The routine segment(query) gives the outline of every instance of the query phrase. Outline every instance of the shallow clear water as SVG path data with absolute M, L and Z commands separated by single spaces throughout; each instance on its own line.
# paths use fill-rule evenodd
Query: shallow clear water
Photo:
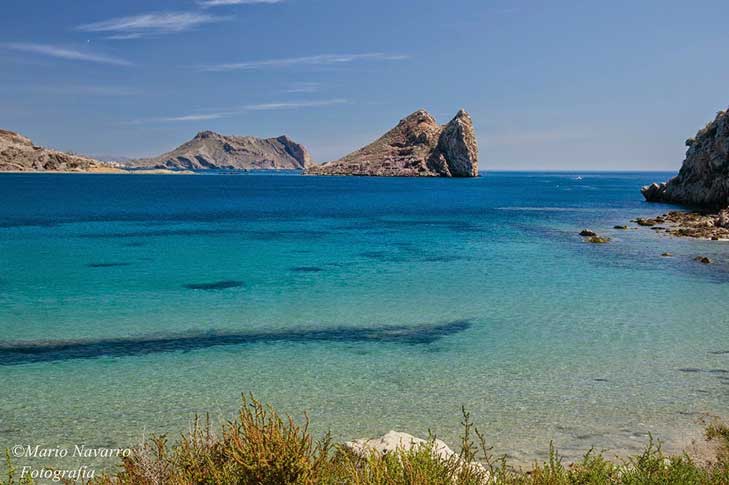
M 454 445 L 459 431 L 460 406 L 465 404 L 496 449 L 522 463 L 541 456 L 552 439 L 569 459 L 593 445 L 619 453 L 636 449 L 650 432 L 675 449 L 698 431 L 701 412 L 729 416 L 729 248 L 725 243 L 671 239 L 644 228 L 625 231 L 611 229 L 637 216 L 655 216 L 669 207 L 642 202 L 639 186 L 670 175 L 652 173 L 492 173 L 472 180 L 345 178 L 286 176 L 0 175 L 0 448 L 18 444 L 112 446 L 138 444 L 143 434 L 184 431 L 195 413 L 210 413 L 214 420 L 231 418 L 245 392 L 298 416 L 308 410 L 315 433 L 331 429 L 336 439 L 377 435 L 394 428 L 425 436 L 429 429 Z M 585 226 L 614 238 L 609 245 L 586 244 L 576 233 Z M 710 255 L 717 263 L 706 266 L 692 261 L 696 254 Z

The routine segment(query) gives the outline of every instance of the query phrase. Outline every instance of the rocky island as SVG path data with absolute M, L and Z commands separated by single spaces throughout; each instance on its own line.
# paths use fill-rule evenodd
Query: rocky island
M 418 110 L 400 121 L 398 125 L 370 144 L 340 159 L 320 165 L 310 165 L 304 173 L 314 175 L 400 176 L 478 177 L 478 147 L 471 117 L 462 109 L 450 122 L 442 126 L 437 123 L 434 117 L 424 110 Z
M 204 131 L 199 133 L 192 139 L 173 150 L 157 157 L 135 160 L 125 163 L 126 167 L 136 169 L 204 170 L 209 169 L 250 170 L 301 170 L 310 165 L 312 161 L 308 150 L 302 145 L 285 136 L 263 139 L 250 136 L 228 136 L 209 131 Z
M 90 158 L 34 145 L 31 139 L 16 132 L 0 129 L 0 172 L 120 172 L 120 170 L 103 162 Z

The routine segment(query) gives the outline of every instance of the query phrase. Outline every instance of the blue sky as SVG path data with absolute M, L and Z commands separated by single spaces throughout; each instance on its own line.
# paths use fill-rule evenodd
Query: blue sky
M 188 1 L 4 0 L 0 28 L 0 127 L 24 133 L 39 144 L 100 156 L 152 156 L 171 149 L 205 129 L 231 134 L 267 137 L 285 133 L 308 147 L 317 161 L 334 159 L 372 140 L 412 111 L 425 107 L 444 123 L 462 107 L 471 112 L 478 132 L 482 169 L 678 169 L 686 148 L 682 143 L 729 103 L 728 31 L 729 1 L 605 1 L 371 0 L 194 0 Z

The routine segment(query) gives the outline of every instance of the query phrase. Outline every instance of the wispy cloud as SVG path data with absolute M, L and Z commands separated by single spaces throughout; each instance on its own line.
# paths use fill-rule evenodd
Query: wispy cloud
M 144 36 L 177 33 L 194 29 L 202 25 L 226 20 L 230 17 L 216 16 L 201 12 L 160 12 L 121 17 L 76 26 L 76 30 L 87 32 L 100 32 L 112 34 L 107 38 L 119 40 L 139 38 Z
M 329 100 L 321 100 L 297 102 L 288 102 L 268 103 L 249 105 L 244 107 L 244 110 L 249 111 L 282 110 L 280 109 L 294 109 L 310 107 L 317 107 L 328 106 L 347 103 L 347 100 L 343 99 L 333 99 Z
M 201 0 L 196 3 L 204 7 L 212 7 L 221 6 L 238 5 L 261 4 L 271 4 L 282 3 L 286 0 Z
M 121 86 L 108 85 L 42 85 L 28 88 L 34 91 L 56 95 L 75 95 L 94 96 L 107 97 L 134 96 L 142 93 L 140 91 Z
M 319 91 L 321 84 L 316 82 L 301 82 L 290 85 L 284 92 L 293 94 L 296 93 L 313 93 Z
M 124 124 L 134 125 L 151 123 L 204 121 L 232 117 L 246 112 L 257 111 L 267 111 L 321 107 L 343 104 L 349 103 L 347 99 L 327 99 L 325 100 L 297 101 L 264 103 L 245 105 L 236 109 L 223 111 L 202 113 L 197 113 L 166 117 L 149 118 L 131 121 Z
M 345 54 L 324 54 L 309 56 L 290 58 L 273 59 L 222 64 L 203 66 L 200 69 L 204 71 L 219 72 L 239 70 L 255 70 L 273 68 L 283 68 L 295 66 L 318 65 L 331 65 L 351 63 L 357 61 L 391 61 L 407 59 L 409 57 L 404 55 L 377 52 L 373 53 Z
M 129 66 L 133 64 L 126 60 L 84 50 L 79 50 L 61 46 L 45 44 L 29 43 L 6 43 L 0 45 L 5 48 L 17 51 L 38 54 L 61 59 L 125 66 Z

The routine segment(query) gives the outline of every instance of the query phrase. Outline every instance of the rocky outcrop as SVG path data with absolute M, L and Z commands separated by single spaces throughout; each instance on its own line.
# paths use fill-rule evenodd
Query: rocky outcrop
M 28 138 L 15 132 L 0 129 L 0 171 L 15 171 L 32 172 L 47 171 L 70 172 L 94 172 L 115 171 L 110 166 L 93 159 L 37 146 Z
M 344 443 L 344 448 L 362 458 L 368 458 L 372 453 L 380 455 L 403 452 L 416 451 L 423 447 L 430 447 L 432 455 L 437 459 L 454 464 L 457 470 L 464 470 L 463 466 L 470 470 L 473 479 L 478 482 L 487 483 L 489 478 L 489 473 L 482 464 L 475 462 L 466 462 L 462 457 L 447 446 L 445 442 L 439 439 L 425 440 L 403 432 L 391 431 L 378 438 L 366 439 L 360 439 Z
M 193 139 L 173 150 L 157 157 L 131 161 L 124 165 L 130 168 L 148 168 L 182 170 L 228 169 L 237 170 L 260 170 L 303 169 L 311 163 L 311 158 L 306 148 L 286 136 L 264 139 L 247 136 L 226 136 L 210 131 L 199 132 Z
M 729 206 L 729 111 L 722 111 L 717 114 L 716 118 L 697 133 L 695 137 L 685 141 L 688 148 L 685 159 L 678 175 L 664 183 L 655 183 L 642 188 L 642 192 L 647 201 L 676 203 L 707 208 L 721 208 Z
M 639 218 L 632 220 L 640 226 L 644 226 L 663 231 L 667 234 L 672 236 L 714 240 L 729 240 L 729 209 L 724 209 L 715 214 L 707 212 L 692 212 L 674 211 L 652 218 Z M 658 224 L 665 224 L 666 227 L 655 226 Z
M 321 175 L 396 176 L 422 176 L 473 177 L 478 176 L 478 147 L 471 118 L 464 110 L 460 110 L 450 122 L 443 126 L 438 125 L 434 117 L 424 110 L 419 110 L 400 121 L 397 126 L 372 143 L 338 160 L 319 165 L 313 165 L 306 169 L 306 174 Z

